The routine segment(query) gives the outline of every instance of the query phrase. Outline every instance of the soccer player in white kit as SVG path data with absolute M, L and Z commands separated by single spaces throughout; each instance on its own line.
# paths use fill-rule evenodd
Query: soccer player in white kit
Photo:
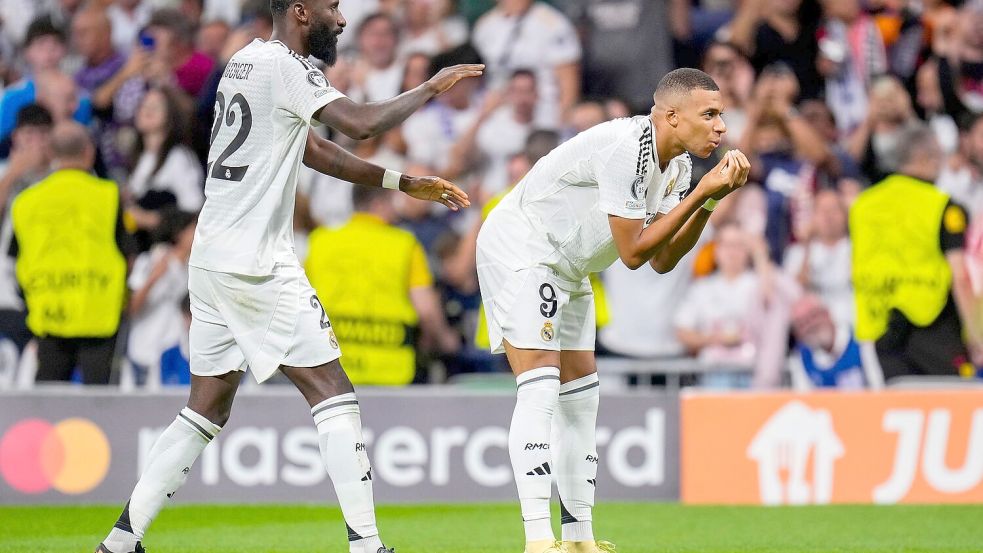
M 307 58 L 311 54 L 331 64 L 335 61 L 337 37 L 346 24 L 336 0 L 271 0 L 275 31 L 270 41 L 255 40 L 231 57 L 218 87 L 205 187 L 206 200 L 199 219 L 190 260 L 189 286 L 193 319 L 190 334 L 191 389 L 188 404 L 154 444 L 145 469 L 117 523 L 96 551 L 106 553 L 141 553 L 143 534 L 163 505 L 184 482 L 196 458 L 227 422 L 238 384 L 247 367 L 260 383 L 280 369 L 308 400 L 318 433 L 323 462 L 334 486 L 345 519 L 351 553 L 388 553 L 376 528 L 370 467 L 362 435 L 358 403 L 352 386 L 339 361 L 341 353 L 329 321 L 294 252 L 292 233 L 297 177 L 301 162 L 319 171 L 362 185 L 387 187 L 455 209 L 469 205 L 466 194 L 451 183 L 436 177 L 410 177 L 367 163 L 309 131 L 312 124 L 326 124 L 356 139 L 366 138 L 393 128 L 435 95 L 444 92 L 462 78 L 480 75 L 483 65 L 464 65 L 447 68 L 419 87 L 385 102 L 357 105 L 331 86 Z
M 613 120 L 586 130 L 543 157 L 490 214 L 480 230 L 477 245 L 477 266 L 492 352 L 505 352 L 517 379 L 517 400 L 507 442 L 525 526 L 526 553 L 587 552 L 614 551 L 610 543 L 595 541 L 591 522 L 598 458 L 594 432 L 600 392 L 594 356 L 595 312 L 588 274 L 603 270 L 620 258 L 632 270 L 648 263 L 658 272 L 668 272 L 696 243 L 717 201 L 745 184 L 751 165 L 740 151 L 731 151 L 683 198 L 691 183 L 691 154 L 707 158 L 719 144 L 726 128 L 721 116 L 723 107 L 718 86 L 702 71 L 684 68 L 670 72 L 659 82 L 651 115 Z M 555 541 L 550 522 L 551 479 L 556 477 L 561 505 L 562 542 Z

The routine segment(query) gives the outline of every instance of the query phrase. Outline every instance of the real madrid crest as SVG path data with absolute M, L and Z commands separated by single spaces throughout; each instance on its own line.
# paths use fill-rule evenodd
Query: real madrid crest
M 669 180 L 668 184 L 665 190 L 664 196 L 667 196 L 671 194 L 675 184 L 676 180 L 675 178 Z
M 547 320 L 541 330 L 541 338 L 546 342 L 552 341 L 555 335 L 554 329 L 552 323 Z
M 645 174 L 641 174 L 636 176 L 636 177 L 632 184 L 631 193 L 635 200 L 640 200 L 644 199 L 648 188 L 644 186 Z
M 329 328 L 328 330 L 329 342 L 334 349 L 340 349 L 339 343 L 333 330 Z

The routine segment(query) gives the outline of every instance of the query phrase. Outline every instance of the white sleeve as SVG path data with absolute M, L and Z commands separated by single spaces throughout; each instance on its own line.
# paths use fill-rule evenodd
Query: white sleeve
M 152 267 L 152 255 L 151 251 L 140 253 L 134 262 L 133 267 L 127 281 L 128 288 L 134 292 L 139 290 L 145 285 Z
M 695 282 L 687 291 L 684 297 L 678 306 L 673 317 L 673 328 L 695 331 L 699 329 L 701 316 L 701 295 L 705 287 L 703 282 Z
M 629 219 L 646 219 L 645 191 L 636 186 L 636 180 L 643 177 L 637 174 L 638 156 L 643 154 L 638 139 L 629 133 L 614 144 L 600 150 L 592 160 L 593 170 L 599 191 L 599 209 L 607 214 Z
M 292 113 L 304 121 L 312 121 L 313 114 L 330 102 L 346 96 L 330 85 L 322 72 L 314 67 L 307 61 L 288 53 L 277 58 L 278 73 L 281 83 L 273 83 L 277 103 L 276 107 Z

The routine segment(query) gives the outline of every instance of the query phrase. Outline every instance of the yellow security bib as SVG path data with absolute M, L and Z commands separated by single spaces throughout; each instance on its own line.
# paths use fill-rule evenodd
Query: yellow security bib
M 871 341 L 879 338 L 886 332 L 890 309 L 897 309 L 916 326 L 926 327 L 937 318 L 946 304 L 952 279 L 951 271 L 940 246 L 940 232 L 943 216 L 949 197 L 931 184 L 904 175 L 892 175 L 860 194 L 850 211 L 849 222 L 852 244 L 852 272 L 857 311 L 856 330 L 858 339 Z
M 343 352 L 343 364 L 352 383 L 362 385 L 405 385 L 412 382 L 416 369 L 415 343 L 418 332 L 418 316 L 410 300 L 410 288 L 433 283 L 419 243 L 411 233 L 386 224 L 374 216 L 356 213 L 348 223 L 336 229 L 318 228 L 310 235 L 308 258 L 305 264 L 307 275 L 326 309 Z
M 12 223 L 18 246 L 16 276 L 24 294 L 28 310 L 27 325 L 36 336 L 77 337 L 109 337 L 117 332 L 125 294 L 126 262 L 116 243 L 116 233 L 120 193 L 114 183 L 77 170 L 63 170 L 56 172 L 17 196 L 12 207 Z

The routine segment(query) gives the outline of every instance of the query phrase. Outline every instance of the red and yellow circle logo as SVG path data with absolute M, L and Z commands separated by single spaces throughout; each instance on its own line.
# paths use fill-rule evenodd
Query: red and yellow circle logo
M 54 424 L 41 419 L 26 419 L 10 427 L 0 440 L 0 476 L 15 490 L 28 494 L 42 493 L 52 488 L 65 494 L 81 494 L 92 490 L 103 481 L 108 471 L 111 456 L 109 442 L 103 431 L 90 420 L 79 418 L 70 418 Z

